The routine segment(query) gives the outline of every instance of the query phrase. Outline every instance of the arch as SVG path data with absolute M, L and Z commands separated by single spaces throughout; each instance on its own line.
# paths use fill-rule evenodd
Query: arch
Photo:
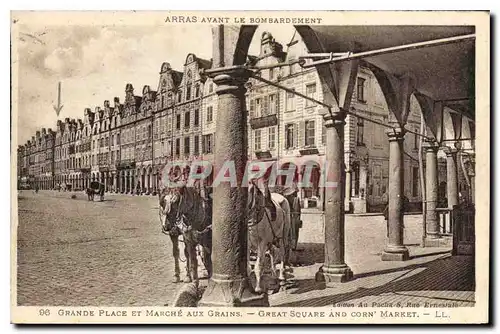
M 286 161 L 288 162 L 283 162 L 279 168 L 281 171 L 293 169 L 295 170 L 293 181 L 294 182 L 298 182 L 300 177 L 299 178 L 300 171 L 299 166 L 298 166 L 294 163 L 290 161 Z M 284 186 L 286 183 L 286 175 L 281 175 L 277 180 L 277 184 Z
M 320 196 L 321 165 L 318 161 L 312 160 L 307 160 L 301 165 L 300 172 L 302 184 L 304 185 L 302 189 L 304 198 L 310 198 L 314 197 L 319 198 Z

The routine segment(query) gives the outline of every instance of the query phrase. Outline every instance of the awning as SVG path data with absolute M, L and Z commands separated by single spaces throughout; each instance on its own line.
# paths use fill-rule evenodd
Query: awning
M 366 64 L 377 68 L 397 77 L 410 73 L 416 80 L 416 90 L 436 101 L 442 101 L 450 108 L 474 120 L 475 82 L 475 39 L 468 39 L 457 42 L 403 51 L 382 54 L 362 59 Z M 363 52 L 440 39 L 475 34 L 475 26 L 296 26 L 310 53 L 341 52 Z

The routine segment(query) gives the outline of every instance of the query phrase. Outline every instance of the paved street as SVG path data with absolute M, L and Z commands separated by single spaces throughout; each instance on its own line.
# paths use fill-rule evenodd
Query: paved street
M 71 199 L 71 193 L 43 191 L 36 195 L 29 191 L 23 191 L 19 201 L 18 256 L 18 304 L 23 305 L 160 306 L 170 303 L 179 285 L 171 283 L 173 267 L 169 237 L 160 233 L 156 197 L 140 196 L 108 195 L 104 202 L 88 202 L 83 193 L 78 193 L 76 199 Z M 474 304 L 474 282 L 469 272 L 474 269 L 470 257 L 449 257 L 448 248 L 419 248 L 421 216 L 405 216 L 405 243 L 409 248 L 412 259 L 405 262 L 382 262 L 379 257 L 385 241 L 385 223 L 381 216 L 346 216 L 346 261 L 355 273 L 355 280 L 328 289 L 314 282 L 314 274 L 323 260 L 323 223 L 321 214 L 305 213 L 297 260 L 299 264 L 289 275 L 300 286 L 270 296 L 271 305 L 296 306 L 327 306 L 341 302 L 385 302 L 405 299 L 416 303 L 431 302 L 452 302 L 463 306 Z

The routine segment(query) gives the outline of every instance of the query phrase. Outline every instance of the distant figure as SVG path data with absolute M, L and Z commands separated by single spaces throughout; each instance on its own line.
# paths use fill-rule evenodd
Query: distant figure
M 39 188 L 38 184 L 35 184 L 35 193 L 38 193 L 39 189 Z

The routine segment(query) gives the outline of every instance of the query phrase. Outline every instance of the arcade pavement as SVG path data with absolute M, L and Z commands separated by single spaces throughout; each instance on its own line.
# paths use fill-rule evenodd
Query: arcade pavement
M 179 285 L 171 282 L 173 265 L 169 238 L 160 233 L 156 197 L 108 194 L 103 202 L 88 202 L 82 191 L 72 200 L 70 192 L 40 191 L 37 195 L 30 191 L 22 191 L 19 203 L 17 298 L 19 305 L 84 306 L 163 306 L 171 302 Z M 405 262 L 381 262 L 380 256 L 385 240 L 385 223 L 381 216 L 346 216 L 346 261 L 354 273 L 354 280 L 328 288 L 314 281 L 314 275 L 323 260 L 322 214 L 308 212 L 303 214 L 304 225 L 301 230 L 297 258 L 299 264 L 289 274 L 291 280 L 298 286 L 272 295 L 268 298 L 272 306 L 356 306 L 361 302 L 371 306 L 401 303 L 423 306 L 427 303 L 443 306 L 474 306 L 474 263 L 470 257 L 451 257 L 447 248 L 423 248 L 419 247 L 421 215 L 405 216 L 405 244 L 409 247 L 411 259 Z

